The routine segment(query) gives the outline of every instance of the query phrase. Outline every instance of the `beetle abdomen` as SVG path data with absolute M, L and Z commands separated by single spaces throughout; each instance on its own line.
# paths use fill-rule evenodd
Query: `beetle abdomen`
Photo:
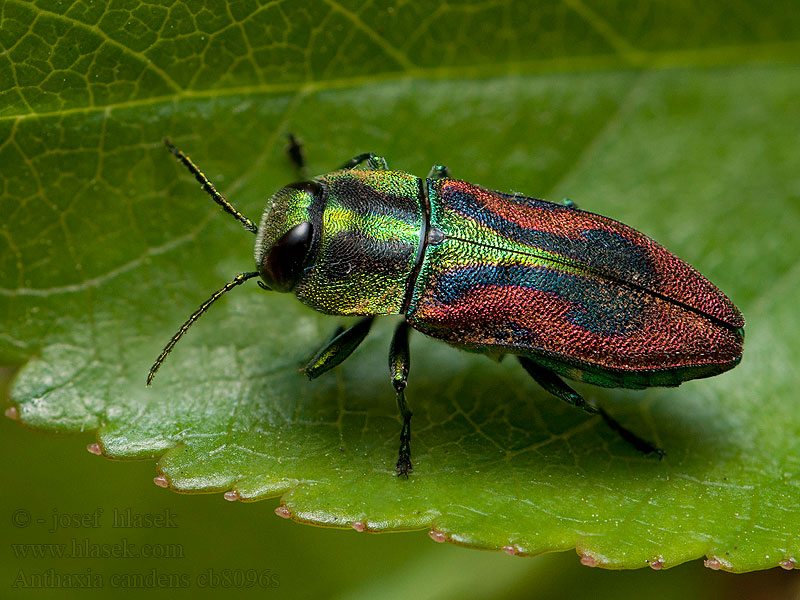
M 446 235 L 442 244 L 428 247 L 408 315 L 409 323 L 425 333 L 470 350 L 527 354 L 563 375 L 604 385 L 635 387 L 676 384 L 683 380 L 716 374 L 736 365 L 741 355 L 743 318 L 731 301 L 697 271 L 646 236 L 612 219 L 535 199 L 493 192 L 459 180 L 428 181 L 432 225 Z

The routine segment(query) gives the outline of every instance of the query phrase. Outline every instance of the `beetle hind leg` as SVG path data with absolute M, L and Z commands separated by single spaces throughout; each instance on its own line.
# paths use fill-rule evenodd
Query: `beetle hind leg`
M 569 208 L 578 209 L 578 205 L 575 202 L 568 198 L 564 198 L 562 201 L 562 205 L 567 208 Z
M 591 414 L 599 414 L 607 425 L 637 450 L 644 454 L 656 453 L 661 459 L 666 454 L 662 449 L 649 442 L 623 426 L 600 407 L 587 403 L 582 396 L 566 384 L 552 371 L 537 364 L 526 356 L 519 356 L 519 361 L 528 374 L 543 388 L 552 395 Z
M 640 452 L 644 454 L 656 454 L 661 460 L 667 453 L 662 449 L 649 442 L 623 426 L 609 415 L 602 407 L 598 406 L 597 411 L 609 427 L 615 431 L 627 442 Z

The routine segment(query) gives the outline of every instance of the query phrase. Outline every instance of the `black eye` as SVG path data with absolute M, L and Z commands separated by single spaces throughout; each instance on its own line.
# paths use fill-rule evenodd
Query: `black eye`
M 302 274 L 304 264 L 313 239 L 313 228 L 310 222 L 303 222 L 292 228 L 278 240 L 263 258 L 259 269 L 260 275 L 272 290 L 280 292 L 289 292 L 296 284 Z

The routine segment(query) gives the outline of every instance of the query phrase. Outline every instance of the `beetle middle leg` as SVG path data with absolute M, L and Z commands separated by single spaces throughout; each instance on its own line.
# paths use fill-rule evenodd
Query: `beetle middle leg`
M 314 357 L 303 369 L 309 379 L 314 379 L 338 365 L 351 355 L 369 333 L 374 317 L 370 316 L 362 319 L 347 330 L 337 330 L 333 337 Z
M 644 454 L 656 453 L 661 459 L 666 453 L 664 451 L 626 428 L 614 419 L 601 407 L 592 405 L 586 402 L 582 396 L 565 383 L 552 371 L 537 364 L 527 356 L 518 356 L 520 363 L 532 378 L 548 392 L 558 398 L 591 414 L 599 414 L 607 425 L 616 432 L 627 442 Z
M 399 476 L 408 477 L 408 472 L 413 470 L 411 459 L 410 444 L 411 433 L 410 426 L 412 414 L 406 403 L 404 392 L 406 387 L 410 364 L 410 356 L 408 340 L 409 324 L 404 320 L 398 326 L 391 341 L 389 357 L 389 369 L 393 385 L 395 389 L 398 408 L 403 418 L 403 425 L 401 431 L 399 452 L 396 467 Z

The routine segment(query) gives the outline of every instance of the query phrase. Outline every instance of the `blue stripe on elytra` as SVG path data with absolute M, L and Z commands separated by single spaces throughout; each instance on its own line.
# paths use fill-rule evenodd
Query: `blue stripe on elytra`
M 464 296 L 478 287 L 490 286 L 495 287 L 524 288 L 552 294 L 569 303 L 571 308 L 566 316 L 572 323 L 599 335 L 624 335 L 643 326 L 643 300 L 642 295 L 609 283 L 541 266 L 515 265 L 477 265 L 452 269 L 438 275 L 432 287 L 433 300 L 446 305 L 458 303 Z M 520 311 L 525 311 L 525 306 L 519 306 Z
M 448 190 L 441 194 L 441 199 L 447 207 L 460 214 L 483 224 L 503 236 L 516 242 L 555 253 L 580 263 L 600 272 L 621 280 L 631 282 L 646 286 L 653 280 L 653 269 L 646 250 L 616 233 L 601 229 L 588 229 L 582 232 L 581 238 L 566 237 L 524 227 L 505 218 L 493 211 L 491 207 L 481 203 L 476 195 L 458 190 Z M 508 197 L 509 199 L 533 206 L 530 199 L 523 197 Z M 538 200 L 535 206 L 558 207 L 553 204 Z

